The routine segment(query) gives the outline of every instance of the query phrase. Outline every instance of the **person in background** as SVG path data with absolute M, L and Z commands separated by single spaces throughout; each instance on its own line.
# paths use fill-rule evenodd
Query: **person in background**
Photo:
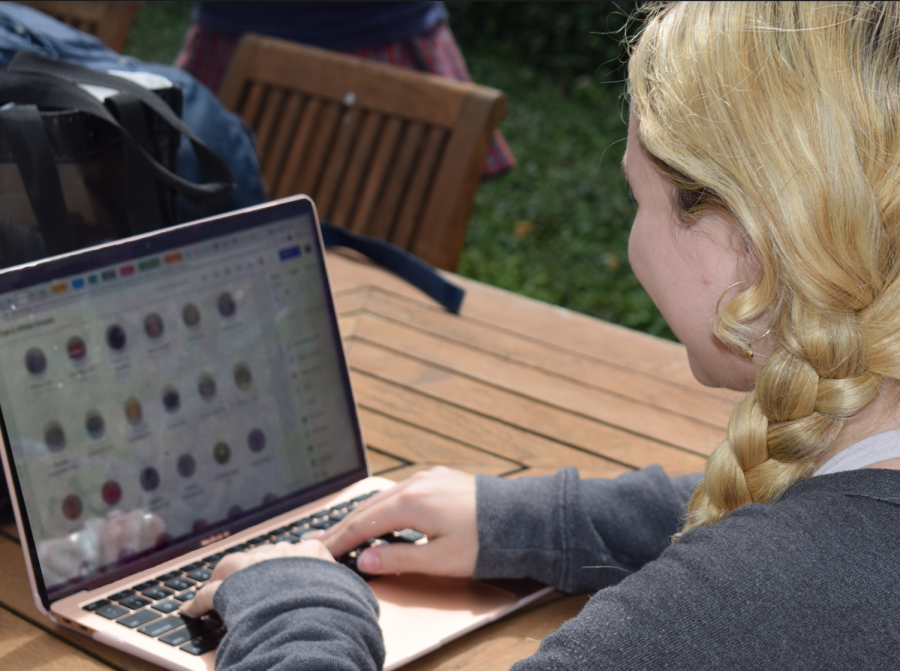
M 473 81 L 448 23 L 448 15 L 443 2 L 196 2 L 192 21 L 174 65 L 189 72 L 215 93 L 220 89 L 241 36 L 249 31 L 424 72 L 428 72 L 461 81 Z M 515 158 L 499 130 L 495 129 L 484 167 L 483 180 L 493 179 L 505 174 L 516 166 Z
M 371 575 L 413 572 L 482 578 L 530 577 L 569 592 L 596 592 L 578 615 L 543 640 L 535 655 L 514 665 L 517 671 L 576 669 L 896 669 L 900 644 L 900 174 L 900 2 L 672 3 L 654 9 L 635 43 L 628 67 L 630 122 L 624 168 L 638 206 L 628 247 L 635 273 L 686 348 L 693 375 L 704 384 L 747 392 L 731 416 L 726 439 L 709 457 L 703 476 L 669 478 L 657 465 L 609 480 L 580 479 L 571 467 L 551 477 L 509 480 L 442 469 L 424 472 L 370 499 L 315 540 L 227 557 L 187 609 L 195 615 L 214 605 L 228 626 L 216 659 L 219 671 L 262 669 L 379 669 L 384 655 L 373 594 L 361 579 L 331 559 L 388 530 L 413 527 L 429 536 L 426 545 L 369 547 L 357 565 Z

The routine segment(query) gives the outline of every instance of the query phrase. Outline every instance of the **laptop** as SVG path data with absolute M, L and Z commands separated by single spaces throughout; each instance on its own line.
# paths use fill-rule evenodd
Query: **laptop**
M 215 565 L 224 555 L 272 542 L 297 542 L 304 531 L 334 524 L 374 492 L 394 486 L 389 479 L 371 477 L 331 292 L 315 206 L 308 197 L 299 196 L 0 271 L 0 415 L 3 443 L 2 456 L 36 605 L 53 621 L 169 669 L 213 670 L 216 646 L 226 631 L 215 613 L 195 621 L 182 620 L 176 609 L 207 581 Z M 369 583 L 380 602 L 387 653 L 385 669 L 394 669 L 551 591 L 530 581 L 495 583 L 406 575 L 370 578 Z M 428 542 L 415 530 L 400 530 L 374 542 Z M 353 564 L 353 552 L 341 560 Z

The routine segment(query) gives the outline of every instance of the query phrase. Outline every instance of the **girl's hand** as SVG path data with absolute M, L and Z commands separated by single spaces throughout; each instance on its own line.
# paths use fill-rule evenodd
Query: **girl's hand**
M 183 604 L 179 612 L 190 617 L 199 617 L 213 609 L 213 600 L 216 592 L 222 581 L 232 574 L 253 564 L 270 559 L 285 557 L 312 557 L 334 562 L 333 557 L 321 542 L 314 540 L 304 540 L 297 544 L 283 543 L 269 544 L 249 551 L 226 555 L 216 567 L 208 583 L 198 591 L 194 599 Z
M 393 531 L 411 528 L 427 535 L 429 541 L 425 544 L 393 543 L 370 548 L 361 553 L 357 561 L 358 569 L 369 574 L 422 573 L 442 576 L 467 577 L 473 574 L 478 553 L 475 476 L 443 467 L 437 467 L 428 471 L 420 472 L 403 482 L 366 500 L 342 521 L 326 531 L 314 532 L 304 537 L 320 539 L 332 554 L 338 557 L 364 543 L 367 539 L 380 537 Z

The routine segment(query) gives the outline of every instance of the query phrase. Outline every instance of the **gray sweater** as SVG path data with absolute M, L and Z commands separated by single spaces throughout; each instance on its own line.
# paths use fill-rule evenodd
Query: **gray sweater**
M 754 668 L 827 669 L 897 669 L 900 661 L 900 471 L 869 469 L 810 478 L 794 486 L 779 503 L 745 505 L 714 526 L 692 530 L 673 546 L 668 543 L 697 477 L 670 479 L 653 467 L 611 480 L 579 480 L 573 468 L 551 477 L 510 481 L 479 476 L 477 493 L 480 549 L 476 577 L 532 577 L 569 592 L 599 590 L 579 615 L 543 641 L 536 655 L 515 665 L 516 671 L 560 669 L 693 669 Z M 214 602 L 229 630 L 218 652 L 217 669 L 380 669 L 384 653 L 377 622 L 377 604 L 364 582 L 341 566 L 313 559 L 282 559 L 259 563 L 224 580 Z

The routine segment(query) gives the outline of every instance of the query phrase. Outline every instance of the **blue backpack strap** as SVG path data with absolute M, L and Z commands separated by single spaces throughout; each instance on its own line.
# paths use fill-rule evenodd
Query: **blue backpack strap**
M 434 267 L 394 244 L 368 236 L 354 233 L 343 227 L 328 223 L 322 223 L 321 227 L 323 242 L 326 247 L 337 246 L 346 247 L 362 254 L 394 273 L 425 293 L 451 313 L 458 314 L 465 294 L 464 290 L 448 281 L 438 273 Z

